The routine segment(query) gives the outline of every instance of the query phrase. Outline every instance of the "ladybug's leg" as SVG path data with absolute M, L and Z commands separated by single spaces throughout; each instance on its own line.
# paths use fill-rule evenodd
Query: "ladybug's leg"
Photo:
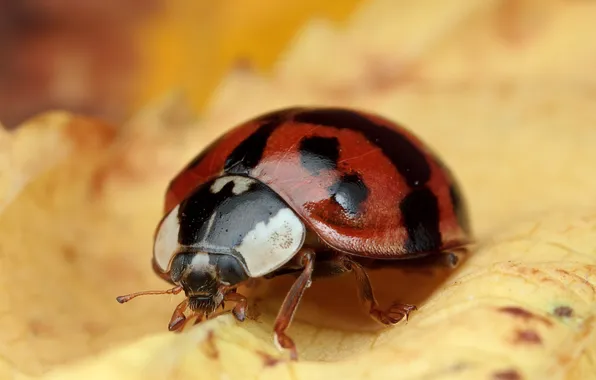
M 311 279 L 314 267 L 315 255 L 313 251 L 304 248 L 298 255 L 297 259 L 303 268 L 302 272 L 298 277 L 287 294 L 276 318 L 274 325 L 275 342 L 281 349 L 289 349 L 292 361 L 297 359 L 297 353 L 295 344 L 291 338 L 285 334 L 286 329 L 290 326 L 298 305 L 305 291 L 311 284 Z
M 454 250 L 454 251 L 443 252 L 440 256 L 444 259 L 440 262 L 442 263 L 444 267 L 451 268 L 456 268 L 458 265 L 461 259 L 462 253 Z
M 170 320 L 168 327 L 169 331 L 174 331 L 181 332 L 184 327 L 187 321 L 186 316 L 183 314 L 188 307 L 188 299 L 183 300 L 175 309 Z
M 358 285 L 358 292 L 361 299 L 369 308 L 369 312 L 372 318 L 373 318 L 381 323 L 388 325 L 395 324 L 405 317 L 407 321 L 410 312 L 416 310 L 416 306 L 408 304 L 395 303 L 386 310 L 381 310 L 375 297 L 369 277 L 364 268 L 358 263 L 344 257 L 342 261 L 347 270 L 353 271 L 357 279 Z
M 206 315 L 208 319 L 212 319 L 224 314 L 228 312 L 225 309 L 225 302 L 231 302 L 236 303 L 234 307 L 231 311 L 234 316 L 238 321 L 243 322 L 246 318 L 246 311 L 248 302 L 246 298 L 242 295 L 237 293 L 233 290 L 226 293 L 223 300 L 221 304 L 222 310 Z M 196 324 L 202 321 L 202 318 L 198 318 L 195 323 Z
M 233 292 L 232 292 L 225 295 L 224 300 L 225 301 L 235 302 L 236 304 L 232 310 L 232 313 L 237 320 L 241 322 L 245 320 L 246 316 L 247 300 L 243 295 Z

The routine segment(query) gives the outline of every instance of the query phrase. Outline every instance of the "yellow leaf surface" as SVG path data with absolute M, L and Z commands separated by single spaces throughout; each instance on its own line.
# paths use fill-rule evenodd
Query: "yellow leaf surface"
M 523 47 L 504 44 L 493 23 L 503 11 L 501 2 L 456 1 L 433 8 L 426 2 L 377 0 L 355 14 L 345 34 L 317 21 L 307 26 L 268 79 L 245 70 L 232 71 L 211 99 L 209 110 L 197 121 L 175 93 L 148 107 L 117 132 L 101 122 L 59 112 L 34 118 L 15 132 L 0 134 L 2 175 L 0 179 L 0 243 L 3 301 L 0 373 L 7 377 L 16 373 L 52 379 L 106 378 L 141 379 L 495 379 L 585 379 L 594 377 L 596 256 L 596 178 L 591 174 L 596 161 L 593 92 L 587 69 L 596 55 L 596 43 L 586 38 L 581 49 L 568 43 L 596 17 L 596 7 L 590 2 L 548 1 L 536 14 L 536 3 L 529 1 L 513 13 L 521 26 L 538 14 L 545 20 Z M 150 270 L 151 237 L 163 205 L 163 191 L 172 175 L 223 130 L 251 116 L 281 106 L 310 103 L 354 106 L 378 112 L 409 127 L 431 145 L 455 171 L 467 197 L 478 244 L 457 271 L 382 270 L 372 279 L 383 305 L 395 299 L 419 305 L 408 321 L 384 330 L 370 322 L 358 303 L 352 276 L 316 282 L 308 291 L 289 333 L 298 344 L 301 362 L 291 363 L 272 346 L 272 320 L 290 280 L 281 278 L 252 288 L 256 320 L 237 323 L 228 314 L 175 335 L 165 331 L 170 314 L 182 296 L 147 297 L 121 306 L 113 297 L 132 291 L 167 287 Z M 469 59 L 458 53 L 473 37 L 485 42 L 471 45 L 476 55 Z M 370 45 L 362 42 L 373 25 L 384 33 L 368 33 Z M 399 33 L 400 17 L 410 39 Z M 430 23 L 415 22 L 416 18 L 434 20 Z M 557 55 L 574 54 L 552 62 Z

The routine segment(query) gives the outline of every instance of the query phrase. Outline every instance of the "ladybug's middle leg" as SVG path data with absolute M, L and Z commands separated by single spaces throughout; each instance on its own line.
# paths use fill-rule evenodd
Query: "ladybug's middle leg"
M 274 323 L 274 327 L 275 341 L 280 348 L 289 350 L 292 361 L 297 359 L 297 352 L 295 344 L 291 338 L 285 333 L 286 329 L 290 326 L 298 305 L 306 289 L 311 285 L 313 269 L 314 269 L 315 255 L 313 251 L 309 249 L 304 249 L 298 253 L 297 258 L 298 262 L 303 268 L 301 273 L 297 278 L 286 296 L 282 304 Z
M 224 301 L 229 301 L 237 303 L 232 310 L 232 313 L 237 320 L 241 322 L 246 319 L 247 299 L 243 295 L 233 292 L 225 294 Z
M 352 271 L 356 277 L 358 285 L 358 293 L 361 300 L 367 307 L 372 318 L 383 324 L 388 325 L 396 324 L 405 317 L 407 321 L 410 312 L 416 310 L 416 306 L 397 302 L 392 305 L 386 310 L 380 308 L 374 294 L 370 279 L 365 269 L 358 263 L 345 256 L 337 258 L 335 262 L 342 267 L 345 271 Z

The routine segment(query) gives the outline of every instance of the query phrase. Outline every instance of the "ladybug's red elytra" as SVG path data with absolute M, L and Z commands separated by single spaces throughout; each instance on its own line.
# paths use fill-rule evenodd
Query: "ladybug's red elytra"
M 251 278 L 294 274 L 296 279 L 281 307 L 274 325 L 275 343 L 297 357 L 295 344 L 286 333 L 303 293 L 317 277 L 353 272 L 358 280 L 358 293 L 375 320 L 387 325 L 397 323 L 416 307 L 398 302 L 385 311 L 378 306 L 365 268 L 372 262 L 381 263 L 449 252 L 466 246 L 470 241 L 468 213 L 458 185 L 450 171 L 424 143 L 409 131 L 378 115 L 344 108 L 295 108 L 278 110 L 255 118 L 232 129 L 201 152 L 170 182 L 166 195 L 164 216 L 156 230 L 152 263 L 155 273 L 176 287 L 166 291 L 139 292 L 117 298 L 121 304 L 139 295 L 185 292 L 186 298 L 173 312 L 169 330 L 180 330 L 186 322 L 185 311 L 189 309 L 196 314 L 209 317 L 225 300 L 235 303 L 232 313 L 240 321 L 245 319 L 247 299 L 235 290 Z

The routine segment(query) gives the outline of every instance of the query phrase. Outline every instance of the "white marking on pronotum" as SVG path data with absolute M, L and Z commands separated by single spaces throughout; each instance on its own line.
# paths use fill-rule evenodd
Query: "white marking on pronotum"
M 234 186 L 232 191 L 236 196 L 248 190 L 251 184 L 255 182 L 253 179 L 247 177 L 237 176 L 226 176 L 216 179 L 211 186 L 210 189 L 212 193 L 219 193 L 224 186 L 230 182 L 233 182 Z
M 289 261 L 300 249 L 303 245 L 306 233 L 305 226 L 292 210 L 288 208 L 281 208 L 278 213 L 269 218 L 269 220 L 260 222 L 255 226 L 253 230 L 249 231 L 236 249 L 242 256 L 245 261 L 250 277 L 259 277 L 271 272 Z
M 196 270 L 202 271 L 200 270 L 205 270 L 210 267 L 209 260 L 209 255 L 205 253 L 197 253 L 192 259 L 190 266 L 194 272 Z
M 178 217 L 179 206 L 177 206 L 163 219 L 156 236 L 154 246 L 154 254 L 155 262 L 162 271 L 166 272 L 169 268 L 170 263 L 178 248 L 178 238 L 180 227 Z

